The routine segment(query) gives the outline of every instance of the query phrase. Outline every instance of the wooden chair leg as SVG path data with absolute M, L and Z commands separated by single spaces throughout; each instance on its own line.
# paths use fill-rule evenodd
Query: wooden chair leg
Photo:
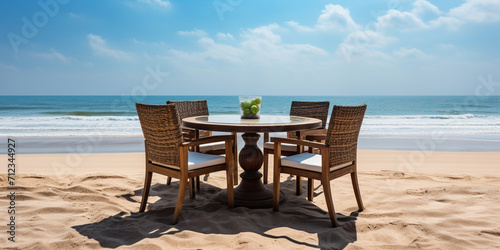
M 234 137 L 234 147 L 233 145 L 234 150 L 233 154 L 234 160 L 234 169 L 233 176 L 234 180 L 233 181 L 233 185 L 238 185 L 239 180 L 238 175 L 238 155 L 237 138 L 237 134 L 236 132 L 232 132 L 232 134 Z
M 302 194 L 301 181 L 301 177 L 297 175 L 296 178 L 296 195 L 300 195 Z
M 166 185 L 170 185 L 171 183 L 172 177 L 168 177 L 167 180 L 167 181 Z
M 234 179 L 233 177 L 234 173 L 234 169 L 231 165 L 231 168 L 233 168 L 231 171 L 229 170 L 226 171 L 227 187 L 228 208 L 233 208 L 234 206 Z
M 309 201 L 313 201 L 313 186 L 314 180 L 310 178 L 308 178 L 308 199 Z
M 201 189 L 200 180 L 200 176 L 198 176 L 197 175 L 195 184 L 196 188 L 196 191 L 199 193 Z
M 180 181 L 178 194 L 177 201 L 174 213 L 173 220 L 172 224 L 177 224 L 178 220 L 179 219 L 183 203 L 186 190 L 187 182 L 187 178 L 183 178 L 181 177 Z
M 364 209 L 363 203 L 361 197 L 359 188 L 357 176 L 357 172 L 353 172 L 352 174 L 351 172 L 351 178 L 354 191 L 358 206 L 359 210 L 359 211 L 363 211 Z
M 268 172 L 269 158 L 269 154 L 264 148 L 264 156 L 263 173 L 263 180 L 264 184 L 267 184 L 268 182 Z
M 139 212 L 141 213 L 144 212 L 146 207 L 150 189 L 152 177 L 152 172 L 147 171 L 145 176 L 145 180 L 144 185 L 142 198 Z
M 322 177 L 323 179 L 321 180 L 322 182 L 325 199 L 327 206 L 329 214 L 332 224 L 333 227 L 337 227 L 338 225 L 334 208 L 332 195 L 331 191 L 330 184 L 329 180 L 325 179 L 328 177 Z
M 195 197 L 195 186 L 194 181 L 195 183 L 195 179 L 194 177 L 189 179 L 189 191 L 190 199 L 194 199 Z
M 280 166 L 278 166 L 277 161 L 276 159 L 274 162 L 275 163 L 273 167 L 274 168 L 273 177 L 273 211 L 278 212 L 279 210 L 280 189 Z
M 234 186 L 238 185 L 239 181 L 238 168 L 238 163 L 236 159 L 234 168 L 233 173 L 233 186 Z

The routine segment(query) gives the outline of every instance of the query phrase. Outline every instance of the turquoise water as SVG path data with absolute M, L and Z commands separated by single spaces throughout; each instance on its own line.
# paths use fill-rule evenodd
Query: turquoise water
M 261 114 L 278 114 L 285 115 L 289 113 L 291 101 L 295 100 L 310 101 L 330 101 L 330 111 L 334 105 L 354 105 L 366 103 L 368 107 L 360 136 L 371 137 L 406 137 L 444 134 L 456 137 L 466 137 L 500 139 L 500 96 L 480 97 L 468 96 L 307 96 L 263 96 Z M 142 136 L 135 109 L 135 103 L 164 104 L 168 100 L 207 100 L 211 114 L 239 114 L 239 105 L 238 96 L 78 96 L 0 96 L 0 136 L 35 137 L 39 136 L 48 137 L 109 136 Z
M 135 116 L 135 103 L 139 102 L 151 104 L 164 104 L 168 100 L 207 100 L 211 114 L 239 114 L 238 96 L 147 96 L 143 97 L 123 96 L 0 96 L 0 117 L 51 116 Z M 288 114 L 292 100 L 310 101 L 330 101 L 332 109 L 334 105 L 356 105 L 364 103 L 368 104 L 367 115 L 462 115 L 467 114 L 500 116 L 500 96 L 482 97 L 485 99 L 480 99 L 473 96 L 338 96 L 263 96 L 263 114 Z

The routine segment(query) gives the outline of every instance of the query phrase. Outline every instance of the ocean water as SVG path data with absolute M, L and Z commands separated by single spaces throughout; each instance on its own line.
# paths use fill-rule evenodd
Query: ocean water
M 415 138 L 445 136 L 449 138 L 492 140 L 500 140 L 500 96 L 478 97 L 470 96 L 281 96 L 263 96 L 261 114 L 288 114 L 292 100 L 313 101 L 330 101 L 330 112 L 334 105 L 354 105 L 366 103 L 368 107 L 361 131 L 360 137 L 378 137 Z M 239 114 L 238 96 L 89 96 L 0 96 L 0 137 L 89 137 L 93 136 L 106 137 L 141 137 L 142 133 L 135 109 L 135 103 L 164 104 L 168 100 L 207 100 L 211 114 Z

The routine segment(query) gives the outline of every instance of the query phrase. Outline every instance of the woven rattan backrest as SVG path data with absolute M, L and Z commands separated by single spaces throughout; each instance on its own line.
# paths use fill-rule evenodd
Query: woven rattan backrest
M 327 121 L 330 102 L 328 101 L 321 101 L 317 102 L 307 101 L 292 101 L 290 112 L 290 115 L 295 116 L 300 116 L 320 119 L 322 122 L 322 127 L 320 128 L 325 128 Z M 296 138 L 296 134 L 293 130 L 290 134 L 290 138 Z
M 298 101 L 292 101 L 290 112 L 290 115 L 295 116 L 300 116 L 320 119 L 322 122 L 322 128 L 325 128 L 328 116 L 329 106 L 330 105 L 329 101 L 314 102 Z
M 178 114 L 182 125 L 182 119 L 189 117 L 205 115 L 209 115 L 208 105 L 206 100 L 194 100 L 192 101 L 167 101 L 167 104 L 171 104 L 176 106 Z M 201 130 L 199 132 L 199 138 L 202 138 L 210 136 L 210 135 L 209 131 Z
M 177 110 L 178 113 L 181 120 L 188 117 L 198 116 L 205 115 L 209 115 L 208 105 L 206 100 L 196 100 L 192 101 L 167 101 L 167 104 L 172 104 L 176 106 Z
M 147 160 L 169 165 L 179 166 L 180 156 L 179 147 L 182 142 L 182 136 L 180 127 L 178 114 L 174 105 L 152 105 L 136 103 L 136 107 L 145 140 L 145 148 L 148 159 Z
M 356 160 L 357 143 L 360 130 L 367 105 L 365 104 L 357 106 L 334 106 L 331 116 L 326 139 L 326 143 L 330 149 L 330 165 L 331 167 Z

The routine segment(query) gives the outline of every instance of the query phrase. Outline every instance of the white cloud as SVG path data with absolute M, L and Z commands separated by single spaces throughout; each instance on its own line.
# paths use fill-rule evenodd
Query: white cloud
M 401 48 L 398 50 L 393 52 L 393 56 L 394 55 L 398 57 L 411 58 L 415 58 L 420 59 L 426 58 L 430 57 L 421 51 L 415 48 L 408 49 L 406 48 Z
M 378 29 L 385 30 L 394 29 L 402 31 L 409 31 L 421 29 L 428 26 L 418 17 L 414 13 L 408 12 L 402 12 L 398 10 L 390 9 L 392 10 L 388 10 L 387 14 L 381 16 L 377 18 L 377 22 L 375 25 Z
M 446 27 L 452 30 L 457 30 L 459 27 L 463 22 L 458 19 L 454 17 L 450 17 L 442 16 L 434 20 L 431 20 L 429 23 L 430 26 L 435 28 L 438 27 Z
M 131 60 L 132 58 L 129 54 L 123 51 L 119 50 L 115 50 L 108 47 L 105 40 L 100 36 L 91 34 L 87 35 L 87 36 L 89 44 L 93 51 L 98 55 L 115 58 L 115 59 L 124 60 Z
M 183 36 L 192 36 L 203 37 L 207 36 L 207 33 L 205 31 L 201 30 L 194 28 L 196 29 L 194 29 L 190 31 L 178 31 L 177 34 Z
M 445 27 L 455 31 L 462 25 L 468 22 L 473 23 L 477 23 L 496 22 L 500 21 L 500 1 L 496 0 L 469 0 L 460 6 L 451 9 L 448 13 L 444 13 L 436 6 L 425 0 L 418 0 L 413 3 L 413 8 L 410 12 L 391 9 L 384 15 L 377 18 L 376 28 L 383 30 L 387 30 L 412 31 L 433 28 Z
M 423 16 L 429 13 L 432 14 L 439 15 L 442 13 L 441 12 L 438 7 L 432 4 L 425 0 L 418 0 L 413 3 L 414 10 L 413 8 L 412 13 L 413 13 L 418 16 Z
M 349 9 L 345 8 L 339 5 L 334 5 L 330 4 L 326 5 L 324 10 L 322 10 L 322 14 L 319 17 L 316 26 L 318 28 L 321 30 L 351 30 L 357 28 L 356 24 L 353 20 L 350 15 Z
M 428 23 L 433 27 L 448 27 L 449 29 L 456 30 L 462 25 L 466 23 L 491 23 L 500 21 L 500 1 L 496 0 L 468 0 L 463 4 L 450 10 L 447 15 L 443 15 Z
M 328 4 L 321 12 L 322 12 L 318 18 L 316 23 L 313 27 L 303 26 L 293 20 L 285 23 L 300 32 L 328 31 L 350 31 L 354 30 L 359 29 L 359 25 L 356 24 L 350 15 L 349 9 L 343 7 L 339 5 Z
M 141 41 L 134 38 L 133 37 L 132 42 L 139 45 L 154 46 L 164 46 L 166 45 L 165 42 L 161 41 L 159 42 L 155 42 Z
M 317 29 L 306 26 L 301 25 L 297 22 L 295 21 L 289 21 L 284 23 L 288 24 L 287 25 L 295 29 L 300 32 L 310 32 L 317 31 L 315 30 Z
M 324 56 L 328 55 L 328 52 L 325 50 L 315 46 L 308 44 L 286 44 L 282 46 L 287 49 L 292 51 L 292 52 L 297 54 L 299 53 L 315 55 Z
M 440 46 L 438 47 L 444 50 L 454 49 L 455 47 L 454 45 L 450 44 L 441 44 L 437 45 Z
M 191 64 L 194 63 L 201 63 L 205 62 L 205 58 L 201 53 L 189 52 L 182 51 L 180 50 L 170 49 L 168 52 L 169 56 L 163 58 L 169 59 L 174 62 L 176 63 L 183 62 L 187 62 Z
M 245 30 L 241 37 L 245 39 L 241 43 L 241 47 L 246 51 L 251 51 L 250 55 L 252 60 L 266 63 L 270 63 L 278 61 L 283 62 L 292 62 L 308 56 L 323 56 L 328 54 L 328 52 L 320 48 L 307 44 L 288 44 L 282 43 L 281 36 L 275 33 L 275 31 L 283 30 L 278 24 L 270 24 L 272 25 L 262 26 L 257 28 Z
M 177 50 L 170 50 L 168 58 L 178 65 L 184 62 L 187 64 L 206 63 L 210 60 L 215 60 L 227 62 L 234 64 L 247 64 L 259 66 L 271 64 L 274 62 L 299 63 L 303 62 L 307 58 L 313 56 L 323 56 L 328 55 L 327 51 L 309 44 L 286 44 L 282 43 L 281 36 L 275 32 L 283 30 L 278 24 L 271 24 L 269 25 L 243 30 L 241 34 L 242 41 L 238 45 L 234 46 L 217 42 L 212 39 L 207 37 L 203 37 L 198 40 L 198 43 L 203 50 L 200 52 L 189 52 Z M 223 40 L 233 36 L 229 34 L 218 33 L 218 37 Z
M 202 52 L 187 52 L 173 49 L 169 50 L 169 58 L 175 58 L 175 60 L 191 63 L 204 63 L 209 59 L 239 64 L 242 63 L 242 59 L 246 53 L 244 50 L 229 45 L 217 43 L 213 40 L 209 38 L 203 37 L 198 40 L 198 43 L 203 50 Z
M 80 18 L 80 16 L 74 13 L 71 12 L 68 14 L 70 18 L 76 19 Z
M 38 53 L 34 54 L 35 56 L 43 58 L 49 60 L 59 60 L 59 61 L 67 63 L 69 61 L 67 57 L 58 52 L 54 49 L 53 50 L 52 48 L 50 53 Z
M 234 37 L 229 33 L 219 33 L 221 32 L 217 33 L 217 38 L 220 40 L 234 40 Z
M 381 47 L 391 42 L 395 41 L 395 38 L 388 37 L 383 35 L 382 33 L 370 30 L 367 30 L 363 31 L 356 31 L 349 34 L 344 41 L 344 43 L 354 44 L 355 45 L 367 47 Z
M 454 8 L 449 11 L 450 16 L 451 16 L 473 22 L 480 23 L 496 22 L 500 21 L 500 1 L 496 0 L 467 0 L 467 2 L 463 4 L 458 7 Z
M 258 27 L 253 29 L 247 29 L 241 36 L 247 40 L 258 41 L 262 41 L 274 43 L 278 43 L 281 42 L 281 36 L 274 34 L 273 30 L 277 30 L 281 28 L 280 27 L 279 25 L 275 23 L 265 26 Z
M 212 39 L 208 38 L 202 38 L 197 42 L 206 50 L 202 53 L 205 58 L 209 58 L 217 60 L 223 60 L 235 63 L 241 63 L 241 57 L 245 55 L 245 52 L 241 49 L 233 47 L 228 45 L 216 43 Z
M 0 68 L 1 70 L 14 71 L 18 71 L 20 70 L 16 67 L 12 65 L 5 65 L 1 63 L 0 64 Z
M 143 57 L 148 60 L 152 60 L 153 58 L 153 57 L 149 55 L 149 54 L 145 52 L 144 54 L 143 52 Z
M 343 56 L 349 62 L 351 61 L 351 57 L 356 55 L 360 55 L 372 57 L 380 57 L 387 58 L 388 56 L 384 53 L 379 50 L 388 44 L 395 42 L 398 39 L 386 36 L 379 32 L 374 31 L 370 30 L 365 30 L 363 31 L 357 31 L 350 33 L 338 47 L 337 53 Z
M 141 0 L 139 1 L 145 3 L 149 4 L 154 5 L 165 8 L 170 8 L 171 6 L 171 5 L 170 1 L 158 0 Z

